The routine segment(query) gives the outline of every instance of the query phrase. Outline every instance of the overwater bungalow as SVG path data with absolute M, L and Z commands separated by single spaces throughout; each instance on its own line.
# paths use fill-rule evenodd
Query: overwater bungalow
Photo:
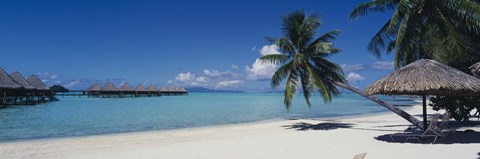
M 182 87 L 180 91 L 181 91 L 182 95 L 188 95 L 188 91 L 184 88 Z
M 159 91 L 153 84 L 149 86 L 148 86 L 146 90 L 147 90 L 148 94 L 148 96 L 159 96 L 160 94 L 159 95 Z
M 19 91 L 17 95 L 16 93 L 14 100 L 14 104 L 20 103 L 23 104 L 34 104 L 34 96 L 36 89 L 37 88 L 33 86 L 18 72 L 14 72 L 10 74 L 10 77 L 18 84 L 22 86 L 23 90 Z
M 135 93 L 135 92 L 131 86 L 127 83 L 124 83 L 119 89 L 119 96 L 122 97 L 133 97 Z
M 89 97 L 101 97 L 105 98 L 112 97 L 121 97 L 119 98 L 128 97 L 155 97 L 165 95 L 187 95 L 187 91 L 183 88 L 166 88 L 164 87 L 160 88 L 160 90 L 155 87 L 155 85 L 149 85 L 146 89 L 142 84 L 138 84 L 133 90 L 132 88 L 128 83 L 124 83 L 121 87 L 117 89 L 114 85 L 113 83 L 109 82 L 107 83 L 106 83 L 104 87 L 102 87 L 97 83 L 94 84 L 85 90 L 85 91 Z
M 116 88 L 112 82 L 107 82 L 104 87 L 101 88 L 100 91 L 102 97 L 119 97 L 119 92 L 118 88 Z
M 13 104 L 15 98 L 14 95 L 19 94 L 22 89 L 22 86 L 17 83 L 1 68 L 0 69 L 0 100 L 1 98 L 0 103 L 2 105 Z
M 188 94 L 186 89 L 178 87 L 176 88 L 165 88 L 163 87 L 160 89 L 160 93 L 163 95 L 169 96 L 178 95 L 186 95 Z
M 168 92 L 167 88 L 163 87 L 160 87 L 159 91 L 160 95 L 167 95 L 168 93 Z
M 94 84 L 85 90 L 87 94 L 88 97 L 99 97 L 101 95 L 100 92 L 101 88 L 100 84 L 96 83 L 94 83 Z
M 36 75 L 32 75 L 27 78 L 27 82 L 31 85 L 35 87 L 36 90 L 34 96 L 37 97 L 37 101 L 40 101 L 45 102 L 47 97 L 50 101 L 51 101 L 55 99 L 54 96 L 55 95 L 54 92 L 50 91 L 50 90 Z
M 135 88 L 134 90 L 135 96 L 136 97 L 148 96 L 146 95 L 148 94 L 145 88 L 142 84 L 138 84 Z
M 174 94 L 177 95 L 187 95 L 187 92 L 185 88 L 182 88 L 178 87 L 174 89 Z

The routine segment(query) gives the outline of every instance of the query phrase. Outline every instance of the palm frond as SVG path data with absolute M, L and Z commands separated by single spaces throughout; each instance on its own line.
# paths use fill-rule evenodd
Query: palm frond
M 286 55 L 280 54 L 268 54 L 270 55 L 265 55 L 260 58 L 259 59 L 263 62 L 275 64 L 275 65 L 282 64 L 286 63 L 289 59 L 290 61 L 290 57 Z
M 300 80 L 304 97 L 304 98 L 306 102 L 308 107 L 312 107 L 311 106 L 310 98 L 311 94 L 310 92 L 312 88 L 311 86 L 311 82 L 310 79 L 309 74 L 304 71 L 301 71 L 301 73 Z
M 292 69 L 293 63 L 293 61 L 290 61 L 290 62 L 282 66 L 278 69 L 277 69 L 272 77 L 271 81 L 271 85 L 273 89 L 278 88 L 278 87 L 283 80 L 289 75 L 291 69 L 292 71 L 293 67 Z
M 388 20 L 383 26 L 374 36 L 369 43 L 367 48 L 371 54 L 378 58 L 380 58 L 383 51 L 383 50 L 387 49 L 388 45 L 391 41 L 395 39 L 395 34 L 396 30 L 394 29 L 390 29 L 389 31 L 390 24 L 390 20 Z
M 350 14 L 350 15 L 349 19 L 352 20 L 357 19 L 360 17 L 368 15 L 372 13 L 381 12 L 383 12 L 387 10 L 391 10 L 395 9 L 396 5 L 398 4 L 400 0 L 375 0 L 373 1 L 362 3 L 356 6 Z
M 295 96 L 297 89 L 297 76 L 295 71 L 291 71 L 289 74 L 286 84 L 286 87 L 284 93 L 284 103 L 287 109 L 289 109 L 291 105 L 294 96 Z

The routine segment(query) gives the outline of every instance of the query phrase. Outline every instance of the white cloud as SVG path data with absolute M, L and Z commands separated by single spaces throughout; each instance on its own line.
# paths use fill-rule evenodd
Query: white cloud
M 393 69 L 394 67 L 394 62 L 392 61 L 388 62 L 390 61 L 378 61 L 374 62 L 371 66 L 373 69 L 380 70 L 386 70 Z
M 368 69 L 368 66 L 364 64 L 341 64 L 340 67 L 341 67 L 343 71 L 347 72 L 362 71 Z
M 257 50 L 256 49 L 255 45 L 254 48 L 253 46 L 251 50 L 253 51 Z
M 342 64 L 340 65 L 344 72 L 355 72 L 367 70 L 389 70 L 394 68 L 394 62 L 392 61 L 377 61 L 371 64 Z
M 231 67 L 234 69 L 238 69 L 240 67 L 238 65 L 232 64 L 231 63 Z
M 261 62 L 260 59 L 256 59 L 252 67 L 246 66 L 245 69 L 247 74 L 246 78 L 249 80 L 265 80 L 270 79 L 273 75 L 277 68 L 277 65 L 273 65 L 275 64 Z
M 43 73 L 38 73 L 36 74 L 40 80 L 46 84 L 48 86 L 54 85 L 56 84 L 60 84 L 63 82 L 58 78 L 62 77 L 58 74 L 45 72 Z M 24 77 L 26 78 L 29 76 Z
M 223 88 L 236 87 L 242 85 L 243 81 L 239 80 L 230 80 L 228 81 L 222 81 L 218 82 L 218 84 L 214 87 L 217 88 Z
M 62 85 L 67 88 L 71 88 L 75 86 L 81 82 L 78 80 L 74 80 L 69 82 L 68 82 L 65 84 Z
M 243 82 L 240 75 L 236 73 L 234 73 L 230 71 L 226 71 L 222 72 L 214 69 L 205 69 L 200 73 L 196 74 L 191 72 L 183 73 L 179 73 L 174 81 L 167 83 L 170 85 L 178 85 L 188 87 L 188 86 L 203 87 L 217 89 L 237 87 L 243 84 Z
M 278 67 L 277 65 L 269 63 L 263 62 L 259 59 L 256 59 L 252 66 L 245 66 L 245 70 L 247 74 L 246 78 L 249 80 L 265 80 L 270 79 Z M 263 56 L 271 54 L 280 54 L 276 45 L 266 45 L 261 48 L 260 53 Z
M 365 78 L 359 74 L 354 72 L 350 72 L 347 76 L 347 80 L 350 82 L 355 82 L 365 80 Z
M 202 72 L 207 76 L 214 77 L 218 77 L 222 75 L 220 72 L 214 69 L 210 71 L 211 70 L 206 69 Z
M 194 82 L 197 82 L 204 83 L 208 82 L 208 78 L 206 77 L 197 77 Z
M 176 80 L 180 81 L 181 82 L 186 82 L 193 81 L 195 78 L 195 74 L 191 73 L 192 72 L 189 72 L 185 73 L 181 73 L 177 75 Z
M 272 54 L 280 54 L 279 50 L 278 52 L 278 47 L 275 45 L 266 45 L 262 47 L 260 51 L 260 53 L 262 56 Z

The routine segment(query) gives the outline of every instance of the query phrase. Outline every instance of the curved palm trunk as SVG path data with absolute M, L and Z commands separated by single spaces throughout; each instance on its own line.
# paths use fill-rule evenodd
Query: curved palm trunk
M 404 111 L 378 98 L 371 95 L 369 95 L 359 89 L 349 85 L 341 82 L 331 81 L 330 82 L 337 86 L 341 87 L 356 93 L 377 103 L 385 107 L 393 112 L 398 115 L 405 119 L 411 123 L 423 129 L 424 127 L 423 123 L 411 115 Z

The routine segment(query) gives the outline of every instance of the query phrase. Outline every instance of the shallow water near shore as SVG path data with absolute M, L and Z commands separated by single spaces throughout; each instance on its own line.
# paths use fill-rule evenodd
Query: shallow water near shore
M 272 119 L 291 118 L 315 118 L 365 114 L 388 111 L 379 105 L 356 94 L 345 94 L 335 98 L 330 104 L 324 104 L 320 96 L 312 96 L 312 107 L 308 108 L 305 103 L 302 96 L 296 96 L 290 110 L 286 110 L 283 104 L 283 94 L 220 93 L 192 93 L 187 96 L 169 96 L 145 98 L 81 98 L 65 97 L 56 102 L 31 106 L 18 106 L 0 109 L 0 142 L 6 142 L 20 140 L 63 137 L 103 134 L 173 129 L 220 125 L 260 121 Z M 385 100 L 393 102 L 393 97 L 381 97 Z M 413 104 L 409 101 L 403 101 L 402 104 Z

